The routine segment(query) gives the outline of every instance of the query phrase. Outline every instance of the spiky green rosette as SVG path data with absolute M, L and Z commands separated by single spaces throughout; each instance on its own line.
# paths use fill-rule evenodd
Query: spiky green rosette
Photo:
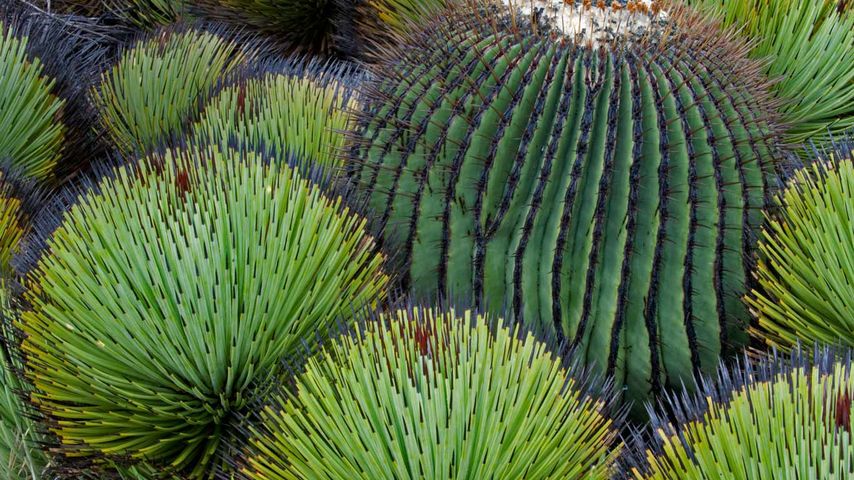
M 448 0 L 367 0 L 367 4 L 375 11 L 381 23 L 396 32 L 403 33 L 410 31 L 415 25 L 427 19 L 433 14 L 440 10 L 450 3 Z
M 279 360 L 299 350 L 301 342 L 339 321 L 346 322 L 361 305 L 375 301 L 388 283 L 372 240 L 365 230 L 365 220 L 343 208 L 341 198 L 329 199 L 295 170 L 282 162 L 270 165 L 254 153 L 191 148 L 149 158 L 140 165 L 120 168 L 65 214 L 63 222 L 48 241 L 46 251 L 27 281 L 34 286 L 27 299 L 32 306 L 17 325 L 23 332 L 28 376 L 35 386 L 31 399 L 49 420 L 68 457 L 126 456 L 149 461 L 196 479 L 208 476 L 216 469 L 218 447 L 236 426 L 232 418 L 257 398 L 265 383 L 279 379 L 284 372 Z
M 398 479 L 402 478 L 451 479 L 520 478 L 609 479 L 618 451 L 613 420 L 607 416 L 607 402 L 583 395 L 580 383 L 542 343 L 507 328 L 491 329 L 486 318 L 467 312 L 410 309 L 379 317 L 351 336 L 345 335 L 308 361 L 304 371 L 297 377 L 293 390 L 260 412 L 257 427 L 250 427 L 249 451 L 241 471 L 248 480 L 307 478 Z
M 23 176 L 41 181 L 49 178 L 62 153 L 65 129 L 59 118 L 65 102 L 53 93 L 54 80 L 43 75 L 43 66 L 38 58 L 29 58 L 27 51 L 28 38 L 18 38 L 8 24 L 0 23 L 0 163 L 13 168 Z
M 507 310 L 532 328 L 546 330 L 580 349 L 585 359 L 627 386 L 629 400 L 643 399 L 667 385 L 678 386 L 695 372 L 715 370 L 720 353 L 743 344 L 750 315 L 740 299 L 747 289 L 753 231 L 762 223 L 762 208 L 775 186 L 774 141 L 762 76 L 743 51 L 710 25 L 675 6 L 662 26 L 659 19 L 643 34 L 624 22 L 626 37 L 589 39 L 579 44 L 555 31 L 525 24 L 525 16 L 460 9 L 437 20 L 378 68 L 368 89 L 360 128 L 355 132 L 349 160 L 352 177 L 386 226 L 383 244 L 402 258 L 408 269 L 403 280 L 418 297 L 468 298 L 489 311 Z M 651 18 L 637 12 L 626 18 L 641 26 Z
M 854 477 L 854 437 L 851 420 L 854 416 L 854 381 L 851 351 L 835 354 L 825 351 L 816 353 L 811 362 L 798 351 L 794 360 L 788 361 L 777 359 L 755 366 L 747 365 L 744 371 L 737 369 L 720 373 L 717 383 L 708 383 L 696 397 L 686 394 L 679 400 L 674 398 L 669 406 L 675 412 L 677 424 L 672 424 L 663 417 L 653 414 L 654 441 L 646 446 L 640 445 L 630 475 L 636 479 L 698 480 L 716 478 L 737 480 L 772 479 L 845 479 Z
M 854 3 L 847 0 L 814 0 L 810 1 L 792 0 L 689 0 L 688 3 L 714 13 L 722 20 L 724 25 L 738 27 L 743 34 L 754 41 L 750 56 L 760 59 L 768 59 L 766 73 L 777 80 L 772 89 L 782 98 L 781 107 L 785 119 L 791 126 L 787 133 L 789 140 L 799 143 L 807 139 L 828 140 L 828 131 L 835 133 L 843 132 L 854 127 L 854 71 L 850 61 L 854 56 Z
M 351 111 L 355 105 L 355 99 L 345 77 L 349 69 L 331 64 L 329 66 L 311 65 L 295 68 L 293 73 L 279 74 L 272 73 L 242 81 L 225 89 L 209 103 L 195 127 L 195 138 L 205 141 L 265 150 L 279 158 L 286 159 L 294 156 L 326 169 L 337 167 L 345 139 L 343 132 L 351 127 Z
M 114 144 L 127 154 L 147 152 L 176 137 L 182 137 L 185 129 L 194 121 L 219 80 L 230 72 L 245 58 L 236 44 L 215 32 L 177 27 L 162 30 L 136 43 L 124 52 L 116 64 L 102 75 L 100 85 L 92 90 L 93 100 L 100 112 L 102 123 Z
M 0 333 L 5 344 L 0 347 L 0 477 L 7 480 L 41 480 L 43 471 L 48 462 L 45 453 L 39 449 L 40 431 L 33 421 L 27 405 L 19 395 L 25 384 L 16 375 L 12 368 L 21 368 L 9 354 L 11 336 L 9 329 L 14 314 L 10 302 L 10 298 L 4 281 L 0 280 Z
M 335 38 L 335 25 L 336 9 L 335 0 L 193 0 L 193 5 L 209 18 L 229 23 L 244 25 L 268 35 L 271 40 L 277 41 L 297 50 L 308 50 L 325 54 L 332 50 Z
M 759 323 L 756 334 L 768 344 L 788 349 L 798 342 L 854 345 L 854 156 L 851 149 L 853 144 L 840 144 L 829 156 L 796 173 L 790 185 L 779 198 L 780 210 L 769 216 L 769 222 L 759 246 L 760 259 L 756 273 L 758 286 L 746 299 L 755 312 Z

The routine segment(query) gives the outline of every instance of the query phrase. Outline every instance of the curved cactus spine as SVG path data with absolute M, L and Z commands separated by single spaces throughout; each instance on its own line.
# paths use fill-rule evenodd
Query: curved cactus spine
M 386 225 L 385 245 L 406 260 L 405 284 L 417 295 L 470 299 L 493 312 L 508 308 L 512 317 L 535 328 L 554 332 L 629 389 L 629 398 L 637 399 L 716 367 L 720 353 L 744 343 L 748 313 L 740 298 L 747 289 L 754 230 L 762 223 L 762 210 L 776 185 L 775 153 L 777 146 L 773 108 L 757 63 L 747 60 L 744 48 L 689 11 L 673 7 L 665 18 L 634 10 L 619 18 L 647 26 L 575 41 L 554 26 L 530 23 L 525 16 L 490 7 L 467 6 L 450 9 L 379 66 L 365 95 L 365 110 L 348 152 L 351 176 Z

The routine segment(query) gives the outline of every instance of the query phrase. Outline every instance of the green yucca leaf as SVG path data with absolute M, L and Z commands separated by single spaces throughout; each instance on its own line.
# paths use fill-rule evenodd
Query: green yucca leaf
M 43 471 L 48 462 L 45 453 L 39 449 L 40 433 L 31 418 L 26 405 L 18 395 L 25 385 L 10 368 L 20 368 L 8 354 L 9 345 L 3 345 L 0 349 L 0 477 L 7 480 L 41 480 Z M 0 329 L 4 341 L 9 343 L 10 337 L 9 323 L 14 316 L 6 286 L 0 280 Z
M 29 59 L 27 53 L 27 38 L 16 38 L 12 28 L 0 22 L 0 161 L 12 167 L 23 176 L 42 181 L 49 178 L 61 155 L 65 129 L 59 118 L 65 102 L 51 92 L 54 81 L 42 75 L 42 65 L 39 59 Z
M 283 375 L 280 360 L 300 349 L 301 342 L 338 321 L 347 321 L 355 310 L 381 296 L 388 279 L 380 270 L 382 261 L 364 227 L 367 221 L 343 208 L 341 199 L 329 199 L 291 167 L 280 162 L 269 166 L 256 154 L 214 148 L 173 150 L 143 161 L 140 166 L 120 168 L 71 209 L 49 241 L 45 254 L 29 276 L 31 309 L 23 313 L 18 326 L 26 335 L 22 348 L 27 356 L 27 373 L 36 387 L 31 399 L 52 422 L 51 428 L 69 457 L 125 456 L 148 461 L 197 479 L 210 475 L 217 465 L 220 442 L 236 428 L 233 418 L 257 398 L 264 384 Z
M 535 338 L 507 328 L 490 329 L 489 320 L 469 312 L 412 309 L 381 316 L 352 335 L 345 335 L 308 361 L 304 372 L 298 376 L 292 391 L 261 411 L 258 426 L 253 428 L 243 474 L 251 480 L 342 478 L 373 480 L 390 479 L 608 479 L 620 447 L 616 443 L 614 421 L 607 416 L 607 401 L 596 400 L 582 393 L 581 383 Z
M 100 112 L 104 127 L 117 146 L 126 153 L 148 152 L 153 148 L 176 137 L 181 137 L 185 130 L 195 119 L 216 83 L 235 68 L 244 58 L 237 45 L 213 32 L 185 29 L 161 31 L 146 39 L 139 41 L 123 54 L 117 64 L 102 74 L 101 85 L 92 91 L 93 100 Z
M 768 344 L 787 349 L 799 342 L 840 343 L 854 347 L 854 157 L 849 146 L 840 146 L 827 160 L 820 160 L 796 174 L 791 184 L 780 196 L 780 212 L 771 216 L 759 247 L 761 257 L 756 273 L 759 285 L 746 299 L 760 321 L 755 333 Z
M 854 437 L 851 420 L 854 415 L 854 375 L 850 351 L 836 356 L 828 352 L 817 353 L 813 366 L 800 358 L 786 365 L 779 359 L 758 367 L 748 365 L 744 371 L 722 371 L 716 385 L 708 384 L 697 397 L 674 398 L 669 407 L 675 414 L 679 423 L 671 423 L 662 417 L 653 417 L 655 436 L 652 446 L 640 447 L 631 472 L 635 479 L 699 480 L 704 479 L 748 480 L 769 479 L 811 479 L 842 480 L 854 477 Z
M 854 54 L 854 3 L 843 0 L 688 0 L 688 3 L 716 14 L 726 26 L 742 28 L 743 34 L 754 41 L 751 56 L 769 61 L 764 71 L 778 81 L 773 88 L 782 101 L 781 108 L 785 121 L 791 124 L 787 137 L 794 142 L 801 142 L 807 139 L 826 140 L 828 131 L 838 133 L 854 127 L 854 69 L 851 62 Z
M 325 168 L 337 167 L 339 154 L 345 139 L 343 132 L 351 126 L 349 109 L 355 104 L 355 99 L 338 74 L 332 70 L 308 68 L 310 73 L 303 75 L 268 74 L 261 78 L 250 79 L 225 89 L 211 101 L 203 113 L 201 121 L 195 125 L 195 138 L 210 142 L 265 150 L 275 154 L 277 158 L 299 158 Z

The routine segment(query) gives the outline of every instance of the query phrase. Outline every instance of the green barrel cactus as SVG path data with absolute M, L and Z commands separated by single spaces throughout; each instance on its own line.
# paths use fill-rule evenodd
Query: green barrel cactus
M 49 180 L 62 154 L 66 128 L 59 119 L 66 103 L 53 92 L 55 80 L 44 75 L 42 61 L 37 58 L 31 58 L 27 51 L 28 41 L 26 37 L 19 38 L 10 24 L 0 22 L 0 165 L 7 166 L 22 176 L 40 181 Z
M 756 287 L 746 298 L 759 321 L 754 333 L 769 345 L 788 350 L 798 342 L 854 345 L 854 156 L 850 144 L 839 143 L 829 154 L 797 173 L 779 198 L 779 208 L 772 213 L 759 245 L 760 259 L 755 275 L 758 279 Z
M 92 88 L 91 96 L 100 114 L 101 122 L 110 139 L 124 154 L 147 153 L 171 140 L 182 138 L 203 107 L 219 81 L 235 69 L 246 57 L 237 44 L 216 32 L 179 27 L 173 27 L 159 31 L 135 43 L 123 53 L 117 63 L 102 74 L 100 85 Z
M 280 73 L 266 73 L 256 77 L 242 80 L 224 89 L 210 101 L 194 128 L 194 138 L 199 141 L 264 150 L 281 159 L 298 158 L 328 170 L 338 168 L 340 155 L 345 139 L 344 132 L 352 127 L 351 110 L 355 109 L 356 100 L 347 77 L 352 74 L 349 68 L 331 63 L 325 64 L 292 65 Z
M 632 12 L 622 32 L 578 40 L 544 24 L 526 24 L 524 14 L 460 6 L 437 20 L 377 67 L 348 154 L 349 175 L 385 225 L 383 244 L 407 266 L 402 281 L 417 297 L 460 299 L 494 312 L 506 310 L 514 320 L 556 336 L 627 387 L 628 399 L 642 399 L 668 385 L 678 386 L 695 373 L 714 371 L 721 353 L 745 343 L 749 314 L 741 299 L 748 287 L 754 231 L 763 221 L 762 211 L 776 186 L 776 128 L 759 66 L 743 56 L 743 48 L 690 12 L 675 7 L 665 19 Z
M 638 441 L 628 464 L 626 478 L 657 480 L 683 480 L 720 479 L 747 480 L 772 478 L 841 480 L 854 477 L 854 437 L 851 420 L 854 416 L 854 373 L 852 369 L 852 352 L 817 351 L 809 363 L 799 351 L 793 360 L 768 359 L 757 365 L 746 364 L 745 370 L 722 370 L 716 382 L 707 383 L 697 396 L 686 394 L 669 402 L 668 411 L 676 412 L 673 422 L 653 412 L 654 438 L 649 442 Z
M 244 479 L 269 480 L 301 478 L 396 479 L 406 478 L 449 479 L 523 478 L 528 479 L 610 479 L 620 448 L 613 419 L 608 414 L 610 400 L 594 399 L 583 392 L 583 384 L 544 344 L 507 327 L 490 328 L 494 322 L 468 311 L 460 313 L 416 308 L 380 315 L 354 334 L 343 336 L 308 361 L 303 372 L 297 376 L 293 389 L 259 412 L 258 423 L 250 429 L 248 453 L 240 462 Z
M 116 170 L 70 209 L 50 238 L 39 262 L 27 276 L 29 309 L 23 312 L 17 326 L 22 331 L 27 377 L 35 387 L 30 398 L 47 419 L 65 457 L 94 460 L 105 457 L 139 459 L 191 478 L 208 478 L 222 463 L 220 447 L 240 425 L 235 419 L 262 394 L 267 383 L 281 381 L 285 373 L 281 360 L 302 350 L 304 341 L 340 322 L 346 322 L 361 306 L 379 301 L 389 280 L 380 270 L 383 262 L 365 228 L 366 220 L 343 207 L 341 198 L 327 198 L 295 169 L 282 162 L 270 165 L 255 153 L 192 147 L 164 153 Z

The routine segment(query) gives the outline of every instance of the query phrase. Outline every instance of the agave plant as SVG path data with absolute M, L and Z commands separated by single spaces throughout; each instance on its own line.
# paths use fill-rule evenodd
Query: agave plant
M 800 342 L 842 343 L 854 347 L 854 157 L 850 146 L 840 142 L 828 158 L 816 162 L 797 173 L 789 186 L 779 198 L 780 211 L 770 216 L 759 247 L 761 258 L 756 273 L 758 285 L 746 299 L 755 312 L 759 323 L 756 334 L 770 345 L 788 349 Z
M 290 65 L 283 74 L 271 73 L 241 81 L 223 90 L 207 106 L 195 128 L 195 138 L 203 141 L 266 150 L 281 158 L 300 158 L 322 167 L 337 167 L 339 155 L 345 139 L 343 132 L 351 127 L 351 111 L 357 103 L 349 85 L 350 68 L 333 63 L 326 64 Z
M 741 299 L 747 288 L 753 232 L 762 223 L 762 210 L 777 183 L 773 116 L 758 64 L 745 58 L 744 48 L 698 17 L 675 6 L 665 21 L 660 13 L 633 11 L 612 14 L 625 26 L 615 36 L 605 27 L 583 40 L 564 36 L 557 26 L 526 23 L 524 15 L 467 6 L 450 10 L 377 68 L 365 93 L 363 111 L 347 158 L 352 177 L 386 226 L 383 245 L 401 257 L 408 270 L 402 281 L 419 297 L 462 298 L 495 313 L 507 307 L 512 317 L 578 347 L 588 361 L 626 385 L 629 399 L 637 400 L 717 367 L 719 355 L 745 342 L 749 314 Z
M 59 120 L 65 102 L 53 93 L 54 80 L 43 75 L 43 66 L 39 58 L 30 58 L 27 51 L 28 38 L 18 38 L 8 24 L 0 23 L 0 160 L 24 176 L 38 180 L 48 180 L 61 156 L 66 128 Z
M 689 0 L 688 3 L 717 15 L 725 26 L 736 26 L 755 43 L 750 54 L 755 58 L 769 59 L 764 71 L 778 81 L 773 88 L 782 99 L 781 108 L 790 127 L 786 135 L 792 142 L 801 142 L 807 139 L 826 140 L 828 131 L 838 133 L 854 127 L 854 72 L 849 61 L 854 53 L 854 3 L 847 0 L 816 0 L 812 1 L 786 0 L 769 1 L 761 0 Z
M 345 335 L 308 361 L 293 388 L 261 411 L 249 441 L 249 452 L 243 462 L 242 472 L 247 479 L 325 478 L 384 479 L 412 478 L 449 479 L 512 478 L 609 479 L 620 448 L 616 441 L 614 420 L 608 417 L 608 400 L 597 400 L 583 393 L 583 382 L 541 343 L 528 334 L 502 327 L 491 329 L 492 321 L 468 311 L 462 313 L 414 308 L 380 316 L 352 335 Z
M 790 479 L 802 478 L 845 479 L 854 476 L 854 437 L 851 420 L 853 414 L 854 382 L 851 351 L 836 354 L 820 350 L 811 363 L 800 351 L 788 362 L 777 358 L 754 365 L 747 363 L 744 369 L 722 370 L 716 383 L 708 382 L 697 396 L 685 394 L 681 398 L 674 396 L 666 407 L 676 413 L 675 424 L 651 410 L 655 435 L 653 442 L 645 446 L 640 442 L 631 475 L 634 479 L 663 479 L 684 480 L 718 478 L 741 480 L 773 478 Z
M 116 145 L 126 153 L 144 153 L 173 139 L 182 137 L 187 127 L 195 120 L 218 81 L 235 69 L 246 57 L 238 45 L 216 32 L 177 27 L 164 29 L 133 44 L 112 68 L 102 74 L 100 86 L 92 89 L 93 100 L 101 114 L 101 119 L 107 132 Z
M 30 398 L 48 420 L 67 457 L 95 459 L 102 455 L 143 460 L 191 478 L 205 478 L 217 469 L 221 442 L 240 426 L 233 419 L 264 392 L 264 385 L 285 375 L 279 360 L 296 352 L 304 340 L 338 322 L 345 322 L 363 305 L 377 301 L 389 280 L 380 270 L 383 262 L 365 228 L 366 221 L 343 207 L 341 198 L 329 198 L 284 161 L 269 165 L 257 154 L 216 148 L 189 147 L 150 157 L 139 165 L 119 168 L 65 214 L 62 225 L 54 232 L 40 261 L 26 279 L 32 287 L 25 297 L 31 308 L 23 312 L 17 326 L 25 333 L 26 374 L 36 388 Z
M 9 327 L 14 314 L 10 302 L 10 298 L 4 282 L 0 281 L 0 329 L 4 344 L 0 350 L 0 477 L 9 480 L 41 480 L 43 472 L 48 463 L 47 456 L 39 447 L 40 432 L 33 421 L 27 405 L 20 397 L 25 385 L 12 370 L 20 367 L 9 353 L 10 339 Z

